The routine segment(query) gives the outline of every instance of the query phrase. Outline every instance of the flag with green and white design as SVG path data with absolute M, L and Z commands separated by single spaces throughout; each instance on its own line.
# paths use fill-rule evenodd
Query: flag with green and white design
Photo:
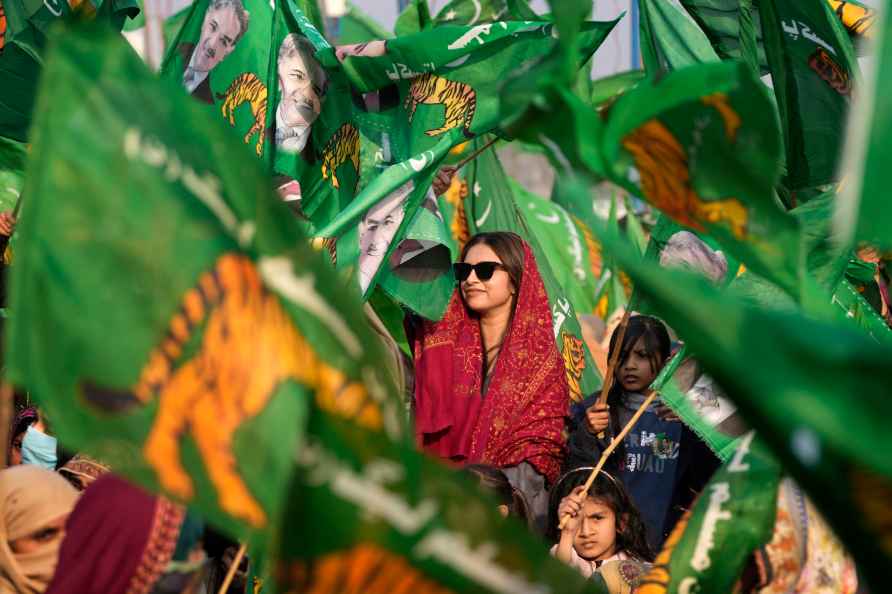
M 886 134 L 890 129 L 892 110 L 885 91 L 892 87 L 892 40 L 888 29 L 892 24 L 892 12 L 883 7 L 878 10 L 881 26 L 877 29 L 873 70 L 861 89 L 850 119 L 841 172 L 842 176 L 840 192 L 835 217 L 835 227 L 846 243 L 868 242 L 882 249 L 892 248 L 892 236 L 889 232 L 892 218 L 887 202 L 884 198 L 886 185 L 884 181 L 888 170 Z
M 97 28 L 63 32 L 49 48 L 38 101 L 19 229 L 20 240 L 10 280 L 10 309 L 16 313 L 7 328 L 6 362 L 10 380 L 26 389 L 54 421 L 54 431 L 66 448 L 91 454 L 140 484 L 195 507 L 215 525 L 258 546 L 277 531 L 311 399 L 321 408 L 369 426 L 403 435 L 403 402 L 389 386 L 379 345 L 364 320 L 359 303 L 322 256 L 308 246 L 295 219 L 273 194 L 267 174 L 219 119 L 148 70 L 119 34 Z M 140 110 L 133 110 L 132 97 L 140 96 Z
M 892 445 L 884 416 L 876 414 L 888 405 L 886 378 L 892 361 L 892 345 L 887 341 L 877 341 L 862 330 L 843 320 L 818 320 L 795 307 L 775 308 L 744 301 L 692 275 L 640 263 L 627 245 L 602 237 L 653 308 L 674 330 L 732 400 L 746 420 L 794 478 L 805 489 L 854 558 L 871 588 L 881 587 L 887 578 L 886 568 L 892 558 L 892 530 L 886 501 L 892 494 L 892 465 L 886 453 Z
M 753 431 L 738 442 L 735 452 L 712 477 L 694 503 L 676 525 L 657 556 L 651 569 L 641 580 L 642 592 L 733 592 L 751 554 L 771 539 L 777 511 L 777 498 L 781 467 Z

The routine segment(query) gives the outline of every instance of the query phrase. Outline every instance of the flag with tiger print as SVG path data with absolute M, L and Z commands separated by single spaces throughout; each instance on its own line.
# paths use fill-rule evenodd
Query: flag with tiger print
M 298 469 L 294 492 L 282 519 L 283 529 L 292 537 L 281 540 L 272 572 L 280 591 L 320 594 L 414 593 L 421 594 L 456 594 L 466 592 L 486 594 L 542 594 L 548 592 L 572 594 L 607 594 L 607 590 L 592 583 L 549 555 L 547 546 L 517 517 L 502 518 L 497 510 L 499 503 L 490 493 L 484 493 L 475 474 L 450 468 L 408 445 L 386 440 L 382 436 L 315 409 L 311 414 L 305 445 L 296 455 Z
M 29 214 L 19 221 L 20 242 L 9 301 L 18 321 L 8 326 L 8 377 L 25 388 L 54 421 L 54 431 L 66 448 L 91 454 L 138 483 L 195 507 L 212 523 L 257 545 L 275 535 L 294 471 L 293 462 L 311 406 L 396 438 L 403 434 L 404 408 L 389 379 L 379 343 L 365 322 L 359 302 L 330 267 L 327 256 L 314 251 L 286 207 L 276 197 L 260 162 L 248 158 L 225 122 L 151 73 L 118 34 L 90 31 L 62 34 L 49 51 L 30 157 L 34 173 L 25 180 Z M 140 96 L 140 110 L 132 109 L 132 97 Z
M 813 295 L 814 283 L 802 265 L 798 222 L 780 207 L 774 189 L 780 175 L 782 144 L 773 106 L 765 86 L 739 61 L 689 65 L 657 79 L 645 79 L 616 98 L 604 118 L 589 106 L 557 88 L 549 92 L 556 104 L 522 116 L 511 129 L 524 139 L 541 144 L 562 176 L 558 190 L 579 191 L 585 177 L 610 180 L 685 227 L 711 235 L 727 253 L 798 300 Z M 502 91 L 509 96 L 524 80 L 509 81 Z M 548 74 L 539 73 L 539 80 L 548 81 Z
M 194 4 L 175 41 L 170 45 L 160 75 L 183 89 L 210 112 L 228 124 L 247 149 L 259 158 L 308 233 L 325 224 L 355 197 L 359 186 L 361 137 L 349 86 L 332 55 L 328 61 L 318 54 L 332 51 L 318 28 L 322 22 L 316 0 L 294 3 L 280 0 L 271 11 L 269 2 L 257 0 L 200 0 Z

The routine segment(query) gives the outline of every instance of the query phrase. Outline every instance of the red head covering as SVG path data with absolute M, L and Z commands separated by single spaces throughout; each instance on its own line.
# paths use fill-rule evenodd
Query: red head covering
M 506 332 L 486 395 L 482 395 L 483 355 L 479 322 L 467 309 L 457 288 L 442 321 L 424 322 L 414 344 L 415 372 L 415 423 L 417 440 L 426 450 L 441 457 L 464 463 L 482 463 L 508 468 L 526 460 L 551 481 L 558 477 L 564 449 L 563 420 L 568 408 L 569 394 L 564 365 L 554 340 L 552 318 L 545 289 L 529 246 L 524 242 L 524 267 L 513 320 Z
M 184 515 L 184 508 L 161 497 L 153 496 L 114 475 L 106 474 L 95 481 L 83 494 L 69 517 L 56 571 L 45 594 L 147 594 L 172 558 Z

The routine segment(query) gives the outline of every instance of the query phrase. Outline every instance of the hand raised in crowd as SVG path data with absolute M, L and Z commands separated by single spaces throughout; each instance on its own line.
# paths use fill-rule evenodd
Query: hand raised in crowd
M 6 212 L 0 213 L 0 235 L 9 237 L 13 234 L 16 223 L 16 219 L 11 210 Z
M 432 183 L 432 186 L 435 196 L 439 196 L 445 193 L 451 184 L 452 179 L 457 170 L 455 167 L 449 166 L 445 166 L 438 171 Z
M 581 525 L 583 504 L 586 497 L 583 486 L 578 486 L 572 490 L 570 494 L 563 498 L 560 503 L 558 509 L 558 519 L 560 523 L 567 516 L 562 532 L 575 535 Z
M 599 434 L 605 430 L 609 424 L 609 405 L 596 403 L 586 410 L 586 420 L 590 432 L 594 434 Z

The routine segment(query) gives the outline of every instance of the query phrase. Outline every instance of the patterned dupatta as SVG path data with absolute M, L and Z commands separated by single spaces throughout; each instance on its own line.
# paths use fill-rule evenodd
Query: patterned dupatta
M 467 309 L 457 288 L 442 321 L 423 322 L 413 344 L 416 376 L 415 387 L 415 427 L 418 444 L 432 454 L 460 463 L 482 463 L 500 467 L 509 467 L 527 461 L 552 482 L 557 478 L 564 454 L 563 422 L 568 409 L 569 395 L 564 366 L 554 340 L 551 314 L 545 289 L 529 246 L 524 242 L 524 268 L 513 319 L 503 341 L 486 394 L 482 395 L 483 375 L 483 351 L 479 321 Z
M 152 495 L 112 474 L 105 474 L 86 489 L 69 517 L 55 575 L 45 594 L 148 594 L 171 560 L 185 514 L 184 508 L 162 497 Z

